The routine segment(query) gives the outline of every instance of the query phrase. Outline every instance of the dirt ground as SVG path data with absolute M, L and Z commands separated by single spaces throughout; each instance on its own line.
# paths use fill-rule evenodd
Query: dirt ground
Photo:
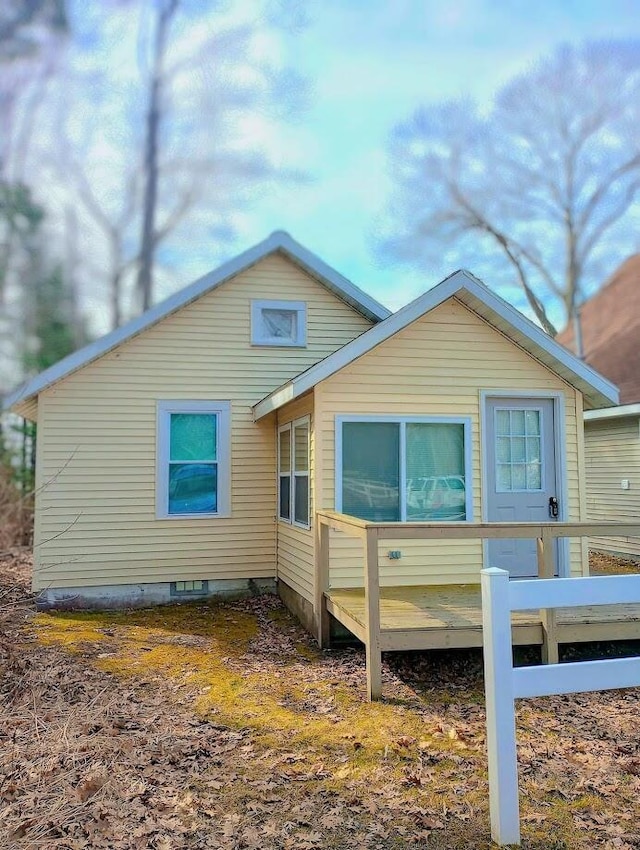
M 0 563 L 0 847 L 69 850 L 92 848 L 176 850 L 183 848 L 406 848 L 490 848 L 481 653 L 477 651 L 390 654 L 385 658 L 383 703 L 371 706 L 364 701 L 364 653 L 352 648 L 322 652 L 273 597 L 223 604 L 194 604 L 117 614 L 36 614 L 28 592 L 29 554 L 5 554 Z M 532 850 L 640 848 L 640 691 L 631 690 L 519 701 L 517 717 L 523 847 Z M 597 571 L 618 570 L 620 565 L 598 559 Z
M 600 575 L 633 574 L 640 572 L 640 564 L 636 562 L 619 557 L 614 557 L 603 553 L 591 552 L 589 561 L 591 574 L 595 576 Z

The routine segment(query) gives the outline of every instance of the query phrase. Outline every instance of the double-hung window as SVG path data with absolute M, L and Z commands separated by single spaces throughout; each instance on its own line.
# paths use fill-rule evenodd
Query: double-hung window
M 310 417 L 305 417 L 280 427 L 278 433 L 278 519 L 303 527 L 308 528 L 310 524 L 309 452 Z
M 336 507 L 341 512 L 374 522 L 423 521 L 471 521 L 472 515 L 470 478 L 471 458 L 470 420 L 466 418 L 432 417 L 381 417 L 344 416 L 336 418 Z
M 230 423 L 231 409 L 229 401 L 160 401 L 157 407 L 157 457 L 156 514 L 158 518 L 216 517 L 229 515 L 230 507 L 229 487 L 230 471 Z

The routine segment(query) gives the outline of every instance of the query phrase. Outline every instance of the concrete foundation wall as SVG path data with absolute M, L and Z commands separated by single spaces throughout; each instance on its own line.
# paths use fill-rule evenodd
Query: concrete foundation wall
M 289 586 L 283 580 L 278 580 L 277 585 L 278 594 L 289 611 L 294 615 L 313 637 L 317 638 L 318 630 L 312 604 Z M 332 616 L 330 616 L 330 645 L 350 645 L 359 643 L 357 639 L 339 622 Z
M 276 592 L 275 580 L 271 578 L 258 579 L 226 580 L 209 580 L 207 590 L 184 593 L 171 593 L 171 583 L 167 582 L 116 585 L 96 587 L 80 587 L 48 588 L 40 592 L 36 600 L 38 610 L 107 610 L 142 607 L 190 601 L 207 598 L 221 598 L 228 599 Z
M 281 580 L 277 580 L 277 592 L 286 607 L 301 623 L 312 635 L 317 636 L 317 628 L 312 604 L 291 587 Z

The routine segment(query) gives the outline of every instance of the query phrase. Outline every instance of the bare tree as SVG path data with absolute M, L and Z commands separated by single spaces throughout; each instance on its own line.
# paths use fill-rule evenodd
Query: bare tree
M 67 17 L 65 7 L 65 0 L 5 0 L 0 9 L 0 60 L 8 61 L 41 52 L 43 40 L 49 39 L 52 32 L 60 32 L 67 29 Z
M 99 188 L 94 185 L 69 139 L 65 137 L 64 128 L 58 130 L 58 144 L 53 161 L 53 166 L 59 178 L 64 178 L 73 193 L 73 203 L 68 201 L 65 210 L 65 234 L 67 265 L 73 264 L 73 281 L 78 277 L 80 262 L 78 246 L 80 225 L 78 212 L 88 217 L 101 235 L 105 245 L 105 255 L 101 260 L 101 267 L 96 272 L 106 284 L 108 304 L 109 328 L 113 330 L 120 326 L 125 318 L 123 308 L 126 275 L 136 267 L 138 260 L 138 252 L 130 246 L 129 234 L 136 218 L 139 196 L 139 169 L 135 165 L 126 170 L 117 192 L 110 192 L 117 197 L 109 204 L 100 196 Z
M 15 182 L 25 182 L 25 176 L 22 169 L 29 141 L 48 81 L 55 68 L 61 46 L 68 35 L 68 23 L 65 0 L 6 0 L 0 6 L 0 116 L 0 177 Z
M 274 41 L 280 21 L 250 11 L 241 3 L 200 4 L 190 0 L 164 0 L 151 4 L 135 0 L 112 0 L 73 19 L 86 40 L 97 46 L 77 64 L 72 42 L 55 97 L 50 98 L 49 140 L 39 154 L 40 165 L 45 161 L 52 195 L 63 210 L 76 204 L 86 291 L 95 299 L 97 285 L 106 297 L 111 328 L 152 303 L 160 280 L 166 287 L 169 268 L 179 266 L 185 253 L 212 254 L 221 240 L 232 240 L 239 214 L 271 184 L 301 177 L 288 163 L 279 163 L 274 138 L 304 104 L 305 89 L 299 77 L 283 71 Z M 131 59 L 116 66 L 104 60 L 115 39 L 120 55 Z M 91 121 L 78 116 L 90 109 Z
M 498 91 L 490 110 L 483 112 L 472 102 L 456 102 L 422 109 L 394 131 L 390 152 L 394 188 L 382 248 L 391 256 L 417 265 L 445 250 L 451 263 L 471 255 L 474 268 L 484 258 L 490 262 L 492 279 L 512 280 L 514 272 L 532 313 L 547 332 L 556 335 L 555 315 L 571 321 L 588 288 L 603 278 L 615 255 L 637 249 L 638 200 L 640 185 L 640 42 L 591 43 L 579 48 L 564 46 Z
M 143 170 L 145 182 L 137 286 L 141 307 L 143 311 L 150 307 L 152 300 L 152 275 L 154 255 L 156 243 L 156 213 L 158 201 L 159 166 L 158 153 L 166 52 L 169 27 L 178 9 L 178 0 L 164 0 L 157 5 L 157 10 L 153 42 L 149 91 L 149 101 L 145 124 L 145 134 L 143 164 Z

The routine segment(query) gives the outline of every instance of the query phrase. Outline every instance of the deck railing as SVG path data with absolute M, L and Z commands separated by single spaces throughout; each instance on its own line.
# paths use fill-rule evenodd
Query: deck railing
M 363 541 L 364 553 L 364 574 L 367 686 L 370 699 L 379 699 L 381 695 L 381 643 L 379 553 L 378 540 L 383 539 L 441 540 L 446 539 L 535 539 L 537 548 L 538 574 L 540 578 L 553 578 L 555 571 L 555 539 L 605 536 L 640 537 L 640 523 L 594 522 L 475 523 L 459 522 L 432 523 L 428 522 L 377 523 L 330 511 L 317 511 L 316 516 L 317 554 L 316 610 L 319 618 L 318 640 L 321 646 L 329 641 L 329 616 L 324 595 L 329 591 L 330 565 L 330 529 L 338 530 Z M 544 663 L 558 663 L 558 645 L 555 609 L 540 609 L 543 634 L 542 655 Z

